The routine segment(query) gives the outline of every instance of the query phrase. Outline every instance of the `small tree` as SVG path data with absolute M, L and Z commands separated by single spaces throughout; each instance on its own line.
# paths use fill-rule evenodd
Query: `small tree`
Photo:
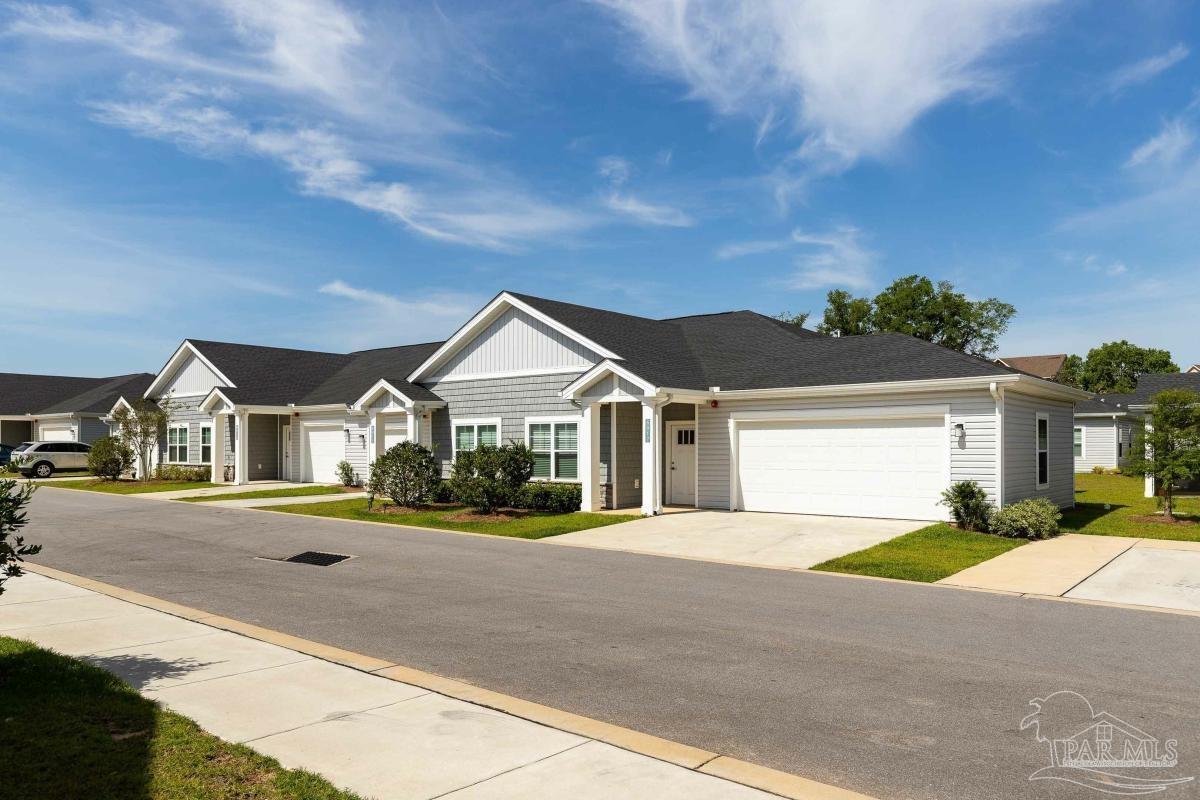
M 358 485 L 359 481 L 359 477 L 351 463 L 346 460 L 342 460 L 336 465 L 335 470 L 340 481 L 344 486 L 349 487 Z
M 1136 433 L 1127 469 L 1132 473 L 1155 478 L 1161 486 L 1165 519 L 1173 522 L 1175 484 L 1200 477 L 1200 394 L 1188 389 L 1167 389 L 1152 397 L 1149 418 Z
M 994 510 L 985 490 L 976 481 L 962 481 L 954 483 L 942 492 L 940 504 L 947 506 L 950 510 L 952 517 L 961 529 L 969 531 L 987 532 L 991 515 Z
M 88 468 L 91 473 L 101 478 L 116 481 L 132 466 L 134 458 L 132 450 L 117 437 L 105 436 L 98 439 L 92 443 L 88 456 Z
M 481 445 L 472 451 L 462 451 L 457 454 L 450 478 L 450 488 L 455 499 L 485 513 L 512 503 L 521 487 L 532 475 L 534 460 L 533 451 L 525 444 L 510 443 L 500 447 Z
M 129 448 L 137 462 L 139 479 L 148 480 L 150 476 L 150 464 L 152 455 L 165 433 L 173 405 L 169 397 L 164 397 L 157 403 L 146 399 L 140 398 L 127 405 L 122 405 L 113 412 L 112 419 L 118 426 L 120 440 Z
M 23 572 L 20 565 L 25 556 L 31 556 L 41 551 L 41 545 L 27 545 L 19 532 L 27 523 L 27 515 L 25 510 L 35 489 L 34 485 L 28 483 L 23 486 L 16 480 L 0 480 L 0 595 L 4 590 L 4 583 L 7 579 L 21 576 Z
M 429 501 L 440 482 L 440 470 L 432 451 L 415 442 L 405 441 L 394 446 L 376 458 L 371 468 L 367 489 L 372 498 L 376 495 L 385 495 L 400 507 L 415 508 Z

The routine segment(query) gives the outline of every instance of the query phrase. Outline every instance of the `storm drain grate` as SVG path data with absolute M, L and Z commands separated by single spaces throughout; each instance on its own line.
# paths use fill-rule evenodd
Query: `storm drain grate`
M 297 563 L 324 567 L 339 563 L 352 557 L 347 555 L 314 551 L 306 551 L 281 560 L 291 563 Z

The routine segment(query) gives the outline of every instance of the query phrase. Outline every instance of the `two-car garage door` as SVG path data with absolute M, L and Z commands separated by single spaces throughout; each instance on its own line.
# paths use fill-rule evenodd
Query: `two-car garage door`
M 944 519 L 946 510 L 938 505 L 940 492 L 947 486 L 949 455 L 944 417 L 888 419 L 746 421 L 738 423 L 738 507 L 744 510 L 825 515 L 919 519 Z

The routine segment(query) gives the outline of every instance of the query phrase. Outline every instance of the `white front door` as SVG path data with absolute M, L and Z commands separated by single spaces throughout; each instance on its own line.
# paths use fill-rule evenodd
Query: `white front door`
M 345 458 L 344 433 L 343 425 L 337 424 L 305 424 L 304 429 L 304 467 L 302 480 L 306 482 L 333 483 L 337 482 L 336 465 Z
M 914 519 L 944 519 L 947 511 L 937 503 L 949 477 L 949 442 L 943 418 L 923 419 L 869 419 L 850 421 L 790 421 L 741 423 L 738 429 L 738 507 L 742 510 L 826 515 Z
M 669 445 L 667 479 L 667 503 L 671 505 L 696 505 L 696 461 L 695 424 L 690 423 L 668 423 L 667 431 Z

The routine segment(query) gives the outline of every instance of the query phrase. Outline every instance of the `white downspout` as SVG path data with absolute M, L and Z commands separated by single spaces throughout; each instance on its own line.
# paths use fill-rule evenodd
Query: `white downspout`
M 1003 387 L 992 381 L 989 386 L 989 390 L 994 400 L 996 421 L 995 427 L 996 443 L 996 490 L 997 500 L 996 505 L 999 509 L 1004 506 L 1004 475 L 1005 471 L 1004 452 L 1004 394 Z

